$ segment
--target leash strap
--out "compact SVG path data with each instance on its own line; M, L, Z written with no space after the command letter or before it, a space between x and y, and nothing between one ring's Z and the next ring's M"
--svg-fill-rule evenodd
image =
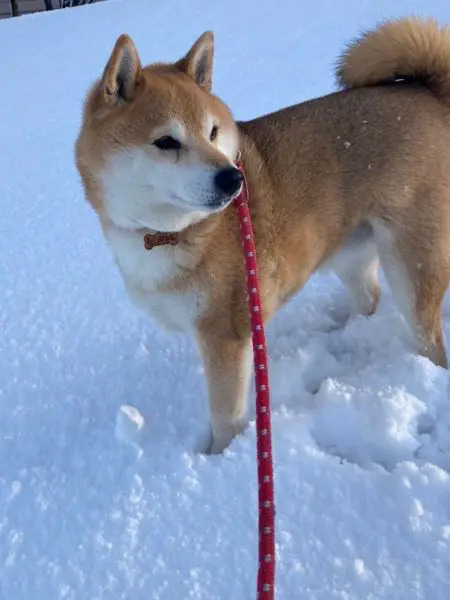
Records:
M258 272L253 232L248 201L249 197L248 186L241 162L239 159L236 165L244 176L242 192L234 201L239 220L244 259L252 337L256 391L256 418L259 516L258 520L259 540L259 559L257 585L257 600L273 600L275 591L275 514L270 405L268 366L263 317L263 310L260 297Z

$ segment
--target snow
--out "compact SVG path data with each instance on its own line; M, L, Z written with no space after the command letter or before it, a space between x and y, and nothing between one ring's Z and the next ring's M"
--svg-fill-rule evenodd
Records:
M229 103L237 118L247 118L333 90L332 65L342 46L362 30L387 17L415 13L449 20L448 0L346 0L338 5L332 0L298 1L158 2L114 1L0 22L2 93L0 104L0 215L0 591L0 600L180 600L246 600L255 597L256 559L255 423L221 456L201 455L209 427L202 370L190 338L166 333L130 304L93 212L85 202L73 159L73 145L80 122L81 101L89 84L101 71L118 34L131 33L145 61L177 59L205 28L216 32L215 91ZM275 317L268 330L273 395L277 512L277 597L284 600L445 599L450 591L450 382L448 373L410 351L407 330L385 285L379 314L367 319L359 317L340 327L348 307L348 296L332 274L314 277L303 291ZM446 339L450 341L450 299L443 304Z

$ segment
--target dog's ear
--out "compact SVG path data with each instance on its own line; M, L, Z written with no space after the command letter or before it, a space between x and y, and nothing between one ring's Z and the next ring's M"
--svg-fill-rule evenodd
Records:
M202 34L193 45L185 57L180 60L176 63L177 68L194 79L197 84L208 92L211 90L212 80L212 70L214 47L214 35L210 30Z
M116 41L113 51L105 68L102 79L101 84L104 97L107 103L112 105L116 105L121 101L131 101L137 85L142 76L142 69L140 61L135 45L128 35L123 34Z

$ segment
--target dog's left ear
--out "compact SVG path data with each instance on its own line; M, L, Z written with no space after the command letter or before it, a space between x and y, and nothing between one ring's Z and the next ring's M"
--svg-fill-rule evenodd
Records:
M212 80L212 70L214 47L214 37L213 32L209 31L204 33L198 38L184 58L183 58L176 63L177 68L194 79L197 84L208 92L211 90Z

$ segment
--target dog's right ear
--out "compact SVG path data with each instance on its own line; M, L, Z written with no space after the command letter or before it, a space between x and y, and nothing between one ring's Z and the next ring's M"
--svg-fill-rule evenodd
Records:
M104 98L108 104L115 106L122 101L128 102L132 99L137 85L142 76L142 69L140 61L135 45L128 35L123 34L117 40L112 53L104 71L101 83Z

